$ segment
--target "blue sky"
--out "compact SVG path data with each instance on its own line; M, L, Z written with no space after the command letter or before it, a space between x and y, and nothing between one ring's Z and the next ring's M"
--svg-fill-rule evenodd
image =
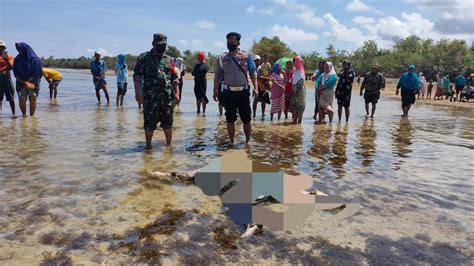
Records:
M168 43L181 49L208 51L219 53L225 51L225 34L230 31L236 31L242 34L241 47L246 50L250 49L253 40L258 40L263 36L278 36L298 53L313 51L325 54L325 48L330 42L342 50L353 51L365 40L370 39L376 40L383 48L390 48L394 36L406 37L411 34L416 34L425 38L461 38L470 42L474 40L474 0L399 0L392 1L358 0L307 1L303 0L270 0L252 1L248 0L230 1L204 0L197 1L185 0L159 1L110 1L0 0L0 39L6 41L10 52L15 55L14 42L24 41L30 44L40 56L68 57L91 56L96 49L108 55L123 53L138 54L150 48L153 33L160 32L168 35Z

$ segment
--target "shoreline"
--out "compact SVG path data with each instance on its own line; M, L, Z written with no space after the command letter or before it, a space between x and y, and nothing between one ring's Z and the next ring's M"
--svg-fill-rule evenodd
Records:
M414 105L421 104L435 106L453 107L470 108L474 108L474 98L469 102L451 102L443 98L443 100L439 100L417 99ZM381 97L386 97L400 100L400 95L395 95L396 89L396 85L397 79L390 78L386 78L386 87L381 93ZM57 70L66 72L68 71L81 72L79 73L89 74L91 70L85 69L63 69L57 68ZM310 80L306 80L305 84L309 93L314 90L314 82ZM353 90L352 94L359 95L360 86L355 81L353 85ZM194 78L191 74L187 72L183 78L185 80L194 80ZM208 81L213 81L214 77L214 73L208 73L206 77ZM111 76L115 76L114 70L108 70L105 75ZM129 70L129 77L133 76L133 70ZM436 91L435 86L432 91L432 99ZM333 106L337 105L335 102Z

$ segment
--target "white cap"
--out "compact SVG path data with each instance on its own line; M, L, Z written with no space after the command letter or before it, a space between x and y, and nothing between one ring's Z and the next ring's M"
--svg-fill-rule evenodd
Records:
M254 58L254 60L261 60L261 59L259 55L255 55Z
M0 46L2 46L6 47L6 43L4 41L0 40Z

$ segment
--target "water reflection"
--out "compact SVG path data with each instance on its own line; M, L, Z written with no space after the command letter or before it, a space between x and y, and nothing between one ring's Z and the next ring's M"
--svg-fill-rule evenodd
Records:
M328 156L331 152L329 143L332 136L332 123L327 125L315 125L312 140L312 145L308 151L308 155L309 155L317 159L318 165L314 171L316 172L322 170L325 166L328 161Z
M373 163L373 159L376 155L376 143L377 133L375 129L375 120L370 118L365 118L361 125L359 132L357 136L359 146L358 147L359 151L356 152L356 154L361 156L362 165L365 167L369 167Z
M407 118L401 118L398 125L395 130L392 137L393 141L392 148L394 155L401 158L407 158L412 151L411 147L412 143L413 133L413 129L410 120ZM396 165L395 170L399 169L402 162L403 164L403 159L400 159L398 163L394 164Z
M347 140L349 132L349 124L347 123L343 125L339 123L336 128L334 140L332 146L332 152L334 156L330 158L331 165L334 167L339 177L343 177L345 174L344 166L347 161L346 153L348 141Z

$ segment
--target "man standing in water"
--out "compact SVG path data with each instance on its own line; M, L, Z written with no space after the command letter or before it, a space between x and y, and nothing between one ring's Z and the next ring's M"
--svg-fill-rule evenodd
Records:
M179 79L177 73L173 70L172 58L164 54L167 46L167 36L158 33L153 35L153 48L149 51L139 55L134 71L134 77L135 97L138 104L143 104L144 125L146 141L146 149L152 149L151 142L159 121L164 132L167 146L171 145L172 137L173 111L173 100L179 102ZM144 81L143 90L142 95L142 80Z
M214 89L214 93L213 97L216 102L218 101L218 89L219 83L222 79L222 90L225 109L225 113L227 124L227 129L230 140L230 145L234 145L235 129L235 123L237 119L237 110L243 125L247 144L250 140L251 134L251 109L249 95L250 97L250 87L247 74L249 72L253 87L253 96L256 97L258 93L256 81L256 67L252 57L252 54L239 49L241 34L232 31L231 33L226 34L228 53L220 56L215 68Z
M375 113L376 107L377 102L380 97L380 90L385 87L385 80L383 76L379 71L379 65L375 64L372 68L371 72L366 73L361 86L360 91L360 96L364 95L365 103L366 115L369 116L369 103L372 103L372 108L371 117L373 118ZM365 88L365 93L363 92Z
M13 56L9 55L6 50L6 46L5 42L0 40L0 113L2 110L2 103L4 95L6 96L6 100L9 101L13 117L15 114L14 89L14 86L11 77L11 71L13 68L13 64L14 60Z
M109 96L107 88L107 84L105 79L105 75L107 70L107 65L105 61L101 59L101 55L100 53L96 51L94 55L95 59L95 60L91 61L90 67L91 69L91 73L93 76L93 82L95 87L96 95L99 104L99 106L101 101L100 98L100 89L103 89L107 102L107 106L108 106L110 102L109 100Z
M419 94L420 86L420 81L419 77L415 74L415 65L408 65L408 71L403 74L402 75L397 85L396 94L397 95L399 94L399 90L401 87L401 91L402 107L403 113L402 117L407 117L410 109L411 105L415 103L416 94Z

